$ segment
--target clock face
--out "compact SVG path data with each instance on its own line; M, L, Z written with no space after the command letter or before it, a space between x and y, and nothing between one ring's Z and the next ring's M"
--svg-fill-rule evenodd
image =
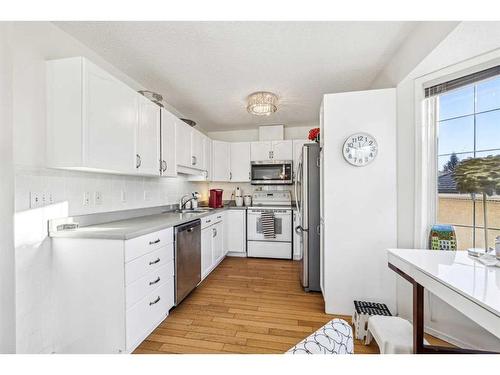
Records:
M343 154L346 161L351 164L355 166L365 166L375 159L378 151L378 146L376 141L374 137L369 134L365 133L356 133L347 138L343 146Z

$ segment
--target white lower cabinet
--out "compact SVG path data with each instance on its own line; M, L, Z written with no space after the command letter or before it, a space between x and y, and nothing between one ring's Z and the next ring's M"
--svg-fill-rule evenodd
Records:
M244 256L246 253L246 210L242 209L235 209L233 210L228 210L226 213L225 227L226 229L226 242L225 247L226 251L230 253L230 255L235 255Z
M225 216L226 212L221 212L202 218L201 245L201 274L203 279L223 260L226 254L224 244L225 240L224 231Z
M169 228L126 241L72 238L52 238L53 255L54 307L54 317L57 322L55 353L125 353L133 351L165 318L174 304L174 274L173 229Z

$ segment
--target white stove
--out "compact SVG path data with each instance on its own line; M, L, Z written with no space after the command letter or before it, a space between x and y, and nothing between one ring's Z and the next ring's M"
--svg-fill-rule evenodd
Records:
M293 222L292 218L291 191L258 191L254 192L252 197L253 205L247 209L247 253L248 257L292 259L292 226Z
M291 191L257 191L253 193L252 200L254 206L291 206Z

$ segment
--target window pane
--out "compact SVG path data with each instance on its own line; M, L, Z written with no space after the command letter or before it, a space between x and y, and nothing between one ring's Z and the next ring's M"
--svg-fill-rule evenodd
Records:
M488 245L489 247L494 249L495 247L495 238L500 235L500 230L490 230L492 229L488 230ZM484 248L484 231L481 227L481 229L476 229L476 242L475 247L482 248Z
M476 112L481 112L500 108L500 77L489 80L483 82L478 84L476 88Z
M500 229L500 197L496 196L491 197L487 197L487 213L488 227ZM484 227L483 220L484 216L482 200L482 194L476 194L476 227Z
M500 110L496 110L494 111L476 115L476 151L494 149L500 148Z
M439 96L439 121L460 116L472 114L474 111L474 86L470 86L461 88Z
M462 118L440 122L438 126L439 133L438 144L438 155L466 152L474 152L474 116L468 116Z
M473 229L471 228L461 227L455 226L455 230L457 239L457 249L460 250L465 250L469 248L473 247Z
M457 164L452 160L452 155L445 155L443 156L439 156L438 159L438 166L439 176L441 176L441 174L445 172L451 171L453 170L453 166ZM466 159L475 157L473 156L475 155L471 152L472 153L456 154L455 155L459 162Z
M463 225L473 225L473 203L470 194L439 194L438 199L438 223L442 224Z

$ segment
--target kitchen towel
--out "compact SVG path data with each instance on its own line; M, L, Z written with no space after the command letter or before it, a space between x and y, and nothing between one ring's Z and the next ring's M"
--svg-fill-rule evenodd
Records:
M276 238L275 231L275 220L274 213L269 211L266 211L261 213L262 232L264 236L265 239L272 239Z

